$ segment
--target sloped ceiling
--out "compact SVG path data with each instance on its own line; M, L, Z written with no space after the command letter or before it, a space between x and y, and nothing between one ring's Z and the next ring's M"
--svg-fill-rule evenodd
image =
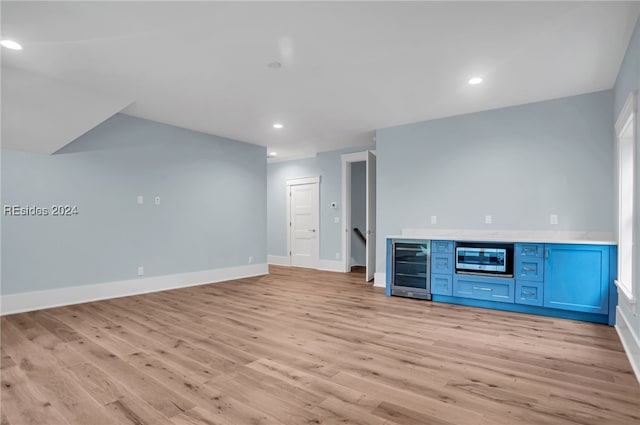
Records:
M54 153L86 132L131 104L132 99L99 92L66 82L59 81L49 78L35 75L24 71L2 67L2 147L4 148L49 154Z

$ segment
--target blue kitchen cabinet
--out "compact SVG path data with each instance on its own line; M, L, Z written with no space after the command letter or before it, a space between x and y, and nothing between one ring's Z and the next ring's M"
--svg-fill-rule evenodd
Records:
M566 244L515 242L513 250L513 278L484 275L456 273L454 254L456 241L433 240L429 242L431 256L427 262L427 273L430 277L430 289L433 301L501 310L602 323L615 324L615 307L617 303L617 293L613 281L616 275L617 250L615 245ZM392 295L393 267L392 254L393 242L407 242L411 240L395 240L387 239L387 295Z
M432 294L439 295L445 295L452 296L452 275L440 274L432 274L431 279L431 288Z
M544 244L540 243L516 243L514 249L514 253L517 261L518 258L526 258L524 259L533 258L543 258L543 252Z
M454 242L452 241L447 241L435 240L431 242L431 249L432 253L434 253L453 254L454 246Z
M439 295L451 296L453 291L452 282L454 264L453 257L454 241L442 241L436 240L431 242L431 288L432 294Z
M605 315L609 313L610 269L610 246L566 244L545 244L544 261L544 276L543 303L544 307Z
M543 306L543 296L544 260L543 256L544 248L544 244L526 243L516 243L514 249L515 264L514 269L514 275L516 284L515 297L514 303L537 306Z
M431 260L431 272L435 274L444 274L451 275L454 269L454 265L453 254L432 253Z
M543 283L539 282L523 280L516 280L515 303L536 306L543 306Z
M467 298L507 303L514 303L514 293L515 283L514 279L497 277L479 276L474 276L459 274L455 274L453 278L453 296Z

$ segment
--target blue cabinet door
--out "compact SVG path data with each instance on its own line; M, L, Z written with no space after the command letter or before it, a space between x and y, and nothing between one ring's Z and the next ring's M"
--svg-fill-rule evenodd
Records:
M543 303L544 307L601 314L608 314L609 282L609 246L585 245L545 244L545 251Z

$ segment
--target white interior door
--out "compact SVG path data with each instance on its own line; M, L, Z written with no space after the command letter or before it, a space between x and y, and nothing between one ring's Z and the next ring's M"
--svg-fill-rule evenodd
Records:
M366 280L369 281L373 280L376 266L376 156L372 152L368 151L366 165L366 235L367 239L366 244Z
M307 184L298 184L290 186L290 247L291 265L296 267L313 268L317 268L319 259L319 240L318 183L309 183Z

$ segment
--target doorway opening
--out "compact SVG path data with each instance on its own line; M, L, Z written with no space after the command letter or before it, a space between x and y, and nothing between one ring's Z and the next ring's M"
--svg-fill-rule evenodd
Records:
M342 155L342 216L343 230L342 234L343 272L349 272L352 266L358 266L361 264L353 264L364 261L365 281L373 281L375 271L376 253L376 157L374 152L369 151ZM360 254L364 244L364 257ZM364 167L364 175L360 174ZM362 177L365 182L360 182Z
M366 229L366 161L359 161L350 163L350 170L351 174L350 178L351 184L350 196L351 218L350 246L349 261L349 271L354 272L366 273L366 246L367 242Z

